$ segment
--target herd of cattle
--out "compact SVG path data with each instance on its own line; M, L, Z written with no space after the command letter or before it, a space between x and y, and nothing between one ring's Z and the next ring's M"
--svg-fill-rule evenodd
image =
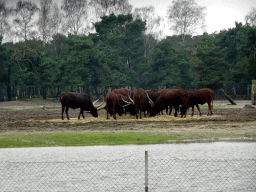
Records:
M157 90L153 91L140 88L134 91L126 88L120 88L112 91L107 94L104 101L99 105L97 107L95 104L98 100L92 103L89 95L84 93L79 93L71 92L65 93L61 95L60 99L62 106L62 120L64 119L63 114L66 108L66 113L67 119L69 119L68 112L69 108L75 109L76 108L80 108L80 112L78 118L79 120L81 115L84 119L84 111L89 112L95 117L98 117L98 110L106 109L107 113L107 120L109 117L109 115L116 119L116 113L120 116L125 113L129 113L134 116L138 119L138 113L142 119L141 114L143 111L145 117L147 112L152 116L159 114L165 109L167 114L169 109L169 116L171 113L173 107L176 110L174 115L176 118L179 111L182 117L186 118L187 110L192 106L192 117L194 114L194 106L196 106L201 116L202 114L198 104L208 103L208 111L207 115L212 115L214 94L213 90L208 88L200 89L189 92L183 89L167 89Z

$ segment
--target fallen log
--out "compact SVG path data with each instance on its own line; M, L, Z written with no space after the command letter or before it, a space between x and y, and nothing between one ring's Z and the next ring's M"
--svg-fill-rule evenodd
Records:
M223 89L220 89L220 92L223 93L223 94L229 102L233 105L237 105L225 92Z

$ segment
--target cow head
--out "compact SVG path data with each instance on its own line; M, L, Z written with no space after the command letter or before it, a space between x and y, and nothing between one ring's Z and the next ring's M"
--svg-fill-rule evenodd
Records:
M96 106L96 104L99 99L93 102L93 107L90 111L93 117L98 117L98 111L102 109L105 109L104 101L99 105Z

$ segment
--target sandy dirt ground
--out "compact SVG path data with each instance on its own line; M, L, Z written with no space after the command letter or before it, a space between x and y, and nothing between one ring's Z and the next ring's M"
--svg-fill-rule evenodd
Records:
M195 111L195 116L191 117L191 109L189 110L187 118L183 118L166 115L164 115L153 117L144 117L138 120L133 116L128 115L120 117L118 116L116 121L111 117L108 121L106 118L106 111L104 110L99 111L99 117L97 118L92 117L89 113L85 115L85 119L78 120L79 109L74 110L70 109L69 114L72 119L68 121L64 115L65 120L61 120L61 105L59 101L46 101L40 100L38 101L22 101L0 102L0 134L4 134L14 132L32 133L39 132L49 133L66 132L118 132L125 131L134 132L159 133L188 135L199 135L198 139L203 138L211 139L212 138L230 138L246 140L252 140L256 141L256 106L252 106L252 108L245 108L244 105L250 105L251 101L247 100L239 101L240 100L235 101L237 105L230 105L228 101L214 101L214 116L206 116L207 110L206 108L202 109L203 116L199 116L196 108Z

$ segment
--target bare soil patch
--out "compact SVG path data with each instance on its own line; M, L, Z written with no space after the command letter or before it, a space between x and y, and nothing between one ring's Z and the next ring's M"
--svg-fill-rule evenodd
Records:
M36 132L49 132L53 133L62 132L102 132L122 132L120 131L156 133L201 135L199 137L210 138L228 138L232 137L243 138L256 138L256 108L246 109L242 107L251 101L236 101L238 105L236 106L230 106L227 101L214 101L214 115L209 117L204 115L200 117L196 108L195 110L196 115L191 118L191 109L188 113L187 119L167 115L153 117L148 117L136 120L134 116L129 115L121 117L117 117L117 121L112 118L107 121L105 109L99 112L99 118L94 118L89 114L85 114L86 118L78 120L77 117L79 113L78 109L74 110L70 109L69 114L72 119L68 121L67 119L61 121L61 105L59 101L22 101L0 102L0 134L15 132L33 133ZM203 114L207 114L207 109L202 109Z

